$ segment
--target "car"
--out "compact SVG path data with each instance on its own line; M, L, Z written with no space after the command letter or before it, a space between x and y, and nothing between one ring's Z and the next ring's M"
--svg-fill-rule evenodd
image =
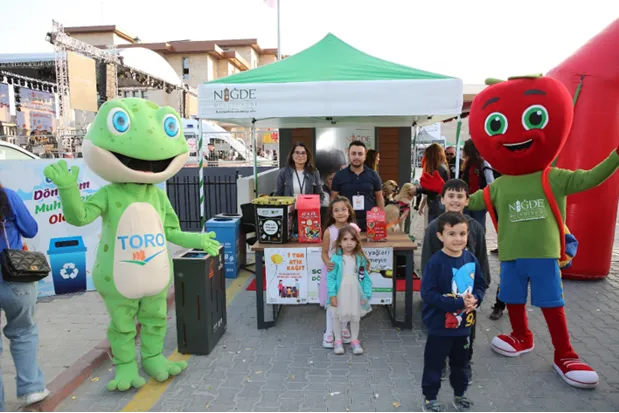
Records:
M5 141L0 141L0 160L22 160L41 159L40 157L18 146Z

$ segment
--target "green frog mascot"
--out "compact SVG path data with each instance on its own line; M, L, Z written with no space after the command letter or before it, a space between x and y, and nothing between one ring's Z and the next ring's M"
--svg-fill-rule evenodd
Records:
M111 319L107 334L112 350L116 376L106 385L109 391L123 391L143 386L145 382L138 369L135 340L137 335L136 320L141 324L140 343L142 369L160 383L178 374L188 366L185 361L171 362L162 354L167 328L167 293L172 280L172 263L166 241L187 248L203 249L213 256L218 253L219 244L214 238L214 233L189 233L181 231L178 218L165 192L154 185L165 181L176 174L186 162L189 152L182 130L179 116L171 107L160 107L152 102L137 98L111 99L101 106L83 141L84 161L93 172L110 183L99 190L86 201L82 201L78 187L79 168L75 165L69 169L63 160L46 167L43 174L57 186L65 219L71 225L84 226L102 217L101 237L92 274L94 285L104 301Z

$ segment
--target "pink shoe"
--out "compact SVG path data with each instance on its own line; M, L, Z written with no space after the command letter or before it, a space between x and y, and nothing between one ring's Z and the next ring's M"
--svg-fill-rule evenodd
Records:
M351 339L352 339L350 331L347 326L343 325L342 328L342 339L345 344L347 344L351 343Z
M345 350L343 346L343 341L341 340L336 340L334 343L334 353L338 355L341 355L345 353Z
M351 342L351 347L354 355L359 355L363 354L364 351L360 344L360 342L359 340L355 340Z

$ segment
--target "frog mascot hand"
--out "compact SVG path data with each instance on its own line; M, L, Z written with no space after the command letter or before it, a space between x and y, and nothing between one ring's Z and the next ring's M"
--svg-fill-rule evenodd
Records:
M590 170L571 171L550 166L564 145L570 130L573 118L572 98L564 85L555 79L539 76L524 76L502 81L494 81L473 100L469 120L470 135L481 156L503 175L486 188L471 195L468 207L473 210L489 209L493 222L497 222L500 266L500 299L507 304L512 330L511 334L501 334L492 339L492 349L501 355L512 357L534 350L534 342L525 307L530 283L531 303L541 309L548 327L554 348L554 368L564 381L577 388L593 388L600 382L597 373L580 359L571 345L564 309L564 303L559 260L564 260L567 254L564 222L565 218L566 197L600 185L619 168L619 154L614 149L606 159Z
M188 148L181 129L179 116L172 108L159 106L142 98L113 99L102 105L83 142L84 161L94 173L111 183L101 188L88 200L82 202L77 183L79 171L78 167L67 168L66 162L62 160L45 168L44 173L57 187L66 221L71 225L82 226L102 217L101 237L92 274L94 285L104 301L111 319L107 334L112 350L116 376L107 385L108 390L126 391L132 387L138 388L146 383L138 371L135 341L136 335L136 319L142 326L140 334L142 367L147 374L160 382L180 373L187 365L186 361L175 362L167 360L162 354L167 327L167 293L172 280L172 261L166 245L166 241L188 248L202 249L217 256L219 243L213 239L215 234L186 233L181 231L178 218L165 192L154 185L170 178L182 168L188 157Z

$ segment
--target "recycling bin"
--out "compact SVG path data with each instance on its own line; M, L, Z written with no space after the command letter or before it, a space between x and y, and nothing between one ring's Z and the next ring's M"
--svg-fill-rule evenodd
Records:
M246 234L243 230L243 223L242 218L243 218L242 214L236 213L221 213L214 216L217 218L237 218L240 220L239 243L239 247L237 259L241 268L247 264L247 247Z
M258 239L260 243L269 244L285 244L292 236L293 231L294 209L295 197L261 197L253 200L252 203L255 207L256 225L258 232Z
M55 294L57 295L83 291L87 290L86 255L87 249L81 236L57 238L50 239L49 248L47 252L49 257Z
M224 269L226 278L237 278L241 267L240 246L241 219L233 217L215 217L207 221L205 225L208 232L215 232L217 241L224 246Z
M178 351L183 354L208 355L212 351L227 328L226 294L223 257L224 248L220 245L218 256L212 256L202 250L192 250L181 255L173 258L176 314L177 341Z

